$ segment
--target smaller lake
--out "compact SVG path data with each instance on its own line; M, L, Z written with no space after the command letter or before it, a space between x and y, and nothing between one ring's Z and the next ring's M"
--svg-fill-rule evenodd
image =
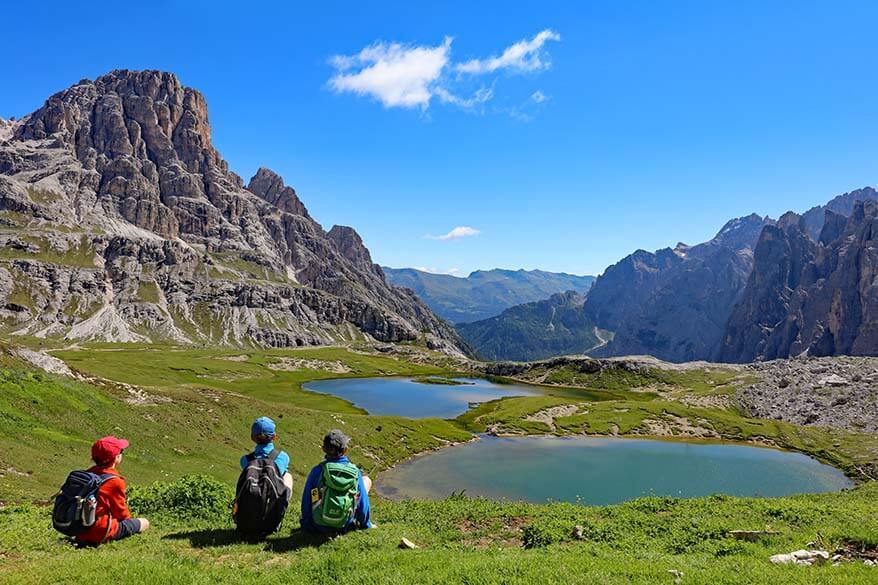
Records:
M633 439L586 437L567 438L545 437L503 438L483 435L478 441L448 448L413 459L381 474L376 482L377 492L392 498L441 499L463 489L468 496L544 502L548 499L597 505L613 504L645 496L699 497L719 493L738 496L776 497L798 493L837 491L852 484L839 470L799 453L733 444L709 444Z
M336 396L346 400L374 415L394 415L412 418L454 418L467 411L472 403L480 403L510 396L540 395L544 393L538 387L512 384L496 384L483 379L469 378L454 378L461 385L436 384L418 382L411 378L354 378L314 381L303 384L304 390Z

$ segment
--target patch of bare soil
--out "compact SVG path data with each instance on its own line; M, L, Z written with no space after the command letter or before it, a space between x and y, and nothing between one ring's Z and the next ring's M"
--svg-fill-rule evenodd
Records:
M352 370L346 365L340 361L331 361L315 359L280 357L278 360L267 365L268 368L277 371L289 371L308 370L323 371L341 374L350 373Z
M580 407L585 405L586 403L574 404L556 406L544 409L525 417L524 420L531 422L539 422L547 425L554 432L556 429L555 420L556 418L572 416L580 412Z
M692 423L689 419L666 413L661 419L644 419L643 423L646 427L646 434L663 437L711 438L720 438L720 435L715 431L707 427Z
M122 399L126 403L139 406L148 406L171 402L169 397L151 394L141 388L131 385L123 383L116 384L125 390L129 395Z
M249 360L249 355L233 355L231 356L223 356L218 358L226 361L239 362L245 362Z
M729 409L732 405L732 396L727 394L701 395L689 394L687 393L680 396L678 400L685 405L700 408L710 408Z
M524 527L531 521L529 517L510 517L500 519L499 523L495 520L481 524L469 519L460 522L457 526L458 530L464 535L463 543L472 546L477 549L485 549L493 546L506 547L519 547L523 546L522 532Z

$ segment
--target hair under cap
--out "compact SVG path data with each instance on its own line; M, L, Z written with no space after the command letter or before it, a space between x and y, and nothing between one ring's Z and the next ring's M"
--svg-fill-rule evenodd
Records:
M326 434L323 440L323 449L327 454L334 455L341 455L348 447L350 439L341 431L337 429L333 429Z

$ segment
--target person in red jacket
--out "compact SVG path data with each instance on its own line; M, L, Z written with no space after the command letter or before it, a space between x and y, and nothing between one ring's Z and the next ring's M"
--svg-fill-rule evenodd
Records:
M150 525L146 518L132 518L127 505L125 480L116 470L122 459L124 450L129 444L127 440L108 435L98 440L92 445L91 454L95 464L89 471L98 474L107 474L115 476L103 483L96 495L95 523L84 532L76 536L77 543L88 545L96 545L113 540L119 540L147 530Z

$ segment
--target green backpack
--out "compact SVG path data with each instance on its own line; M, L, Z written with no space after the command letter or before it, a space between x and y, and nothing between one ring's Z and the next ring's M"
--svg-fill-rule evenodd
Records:
M312 493L312 514L314 522L318 525L336 529L345 528L354 514L358 494L359 470L353 463L325 462L323 466L323 472L318 482L316 494Z

